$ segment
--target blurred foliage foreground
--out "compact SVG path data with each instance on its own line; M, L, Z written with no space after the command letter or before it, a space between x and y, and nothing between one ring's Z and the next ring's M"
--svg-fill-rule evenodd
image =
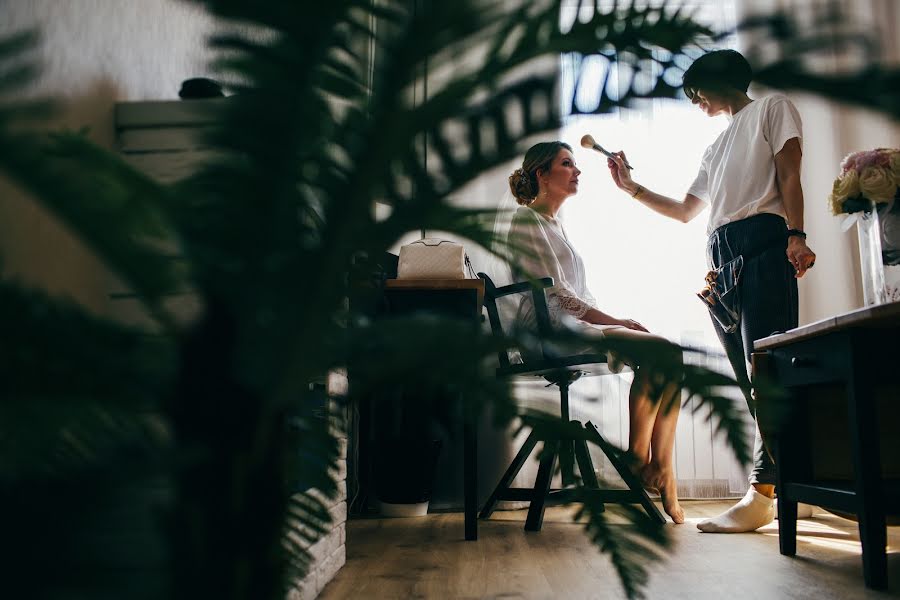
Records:
M33 57L40 37L30 32L0 40L0 167L3 173L74 232L139 299L155 327L138 330L93 315L72 303L5 278L0 284L0 522L4 597L279 599L310 566L304 548L326 529L329 517L322 500L337 493L330 474L338 459L337 441L315 413L322 401L309 390L331 370L352 366L351 390L341 403L401 380L417 388L461 392L465 405L445 410L472 418L490 407L502 427L517 415L508 382L494 378L492 359L498 349L524 340L496 341L474 326L435 316L373 320L348 301L350 282L367 280L367 257L379 257L404 233L424 228L448 231L490 248L493 213L454 208L448 197L480 174L521 154L528 138L560 125L556 69L542 68L564 51L599 56L628 76L613 95L604 86L597 113L641 97L675 97L689 49L710 43L712 33L672 7L631 7L581 11L578 21L561 26L557 3L437 2L342 0L322 2L194 0L237 26L209 42L219 51L218 73L233 86L212 141L226 152L177 185L160 185L79 134L38 132L53 103L15 101L38 69ZM665 531L634 510L632 526L610 526L599 506L586 503L587 532L615 564L627 597L639 597L649 566L668 546ZM616 349L681 382L689 397L696 395L743 462L749 454L742 434L744 407L721 393L735 381L697 367L668 364L657 349L640 345ZM184 293L198 299L200 316L186 323L169 310L167 300ZM552 415L529 415L530 423L558 430L565 425ZM372 214L376 200L392 204L390 216L377 221ZM427 98L416 91L426 67L430 75ZM319 492L291 493L296 480Z

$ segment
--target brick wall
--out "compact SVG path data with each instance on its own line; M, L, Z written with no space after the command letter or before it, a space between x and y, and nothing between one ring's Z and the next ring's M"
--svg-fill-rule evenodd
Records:
M326 584L334 577L346 561L346 530L347 508L346 455L347 442L346 433L337 432L341 451L338 470L333 474L337 483L338 493L334 499L329 499L320 494L317 496L328 506L331 517L331 530L320 538L317 542L308 548L312 561L312 566L304 579L296 584L288 596L288 600L311 600L317 597Z
M329 424L339 443L339 459L332 476L337 485L337 494L331 500L320 493L313 492L328 508L331 518L331 530L307 548L312 560L312 565L304 579L296 583L288 596L288 600L313 600L346 562L346 553L347 487L347 438L346 419L335 403L331 403L332 417ZM344 372L331 372L328 377L327 386L328 396L335 397L344 396L347 391L347 378Z

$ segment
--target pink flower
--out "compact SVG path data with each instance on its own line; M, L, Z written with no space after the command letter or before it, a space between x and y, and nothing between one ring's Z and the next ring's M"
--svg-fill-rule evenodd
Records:
M848 155L844 158L840 164L840 168L842 173L844 173L852 170L856 172L856 163L859 156L864 152L856 152Z
M870 203L882 204L890 202L896 197L900 183L900 149L892 148L880 148L872 150L855 152L846 156L841 163L841 172L833 184L828 201L834 215L862 210Z
M890 167L890 149L879 148L874 150L856 152L850 154L842 161L841 166L842 173L851 170L855 170L858 174L867 168L872 166L881 167Z

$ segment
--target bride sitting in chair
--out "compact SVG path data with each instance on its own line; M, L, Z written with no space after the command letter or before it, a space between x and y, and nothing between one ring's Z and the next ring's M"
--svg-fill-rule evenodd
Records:
M616 318L601 311L587 288L583 260L571 244L557 215L565 200L577 193L579 172L569 145L556 141L536 144L527 151L522 166L509 177L510 190L521 206L514 214L509 235L519 267L532 277L553 277L554 285L546 290L551 325L558 326L564 321L583 329L590 336L642 339L666 342L634 320ZM652 386L645 370L633 364L634 377L629 396L630 431L628 449L635 463L635 469L645 487L659 492L665 511L675 523L684 523L684 513L679 504L673 462L675 432L680 406L678 385L666 385L659 397L651 397ZM535 328L534 306L527 294L519 306L517 321L520 325ZM569 355L592 351L587 348L566 350Z

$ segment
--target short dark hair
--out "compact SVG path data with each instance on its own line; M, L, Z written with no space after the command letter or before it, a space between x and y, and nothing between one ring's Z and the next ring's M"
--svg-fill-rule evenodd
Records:
M712 51L705 54L696 59L685 72L683 78L683 89L688 98L692 99L697 89L723 90L728 89L746 92L753 77L752 69L749 63L738 51L728 49Z

